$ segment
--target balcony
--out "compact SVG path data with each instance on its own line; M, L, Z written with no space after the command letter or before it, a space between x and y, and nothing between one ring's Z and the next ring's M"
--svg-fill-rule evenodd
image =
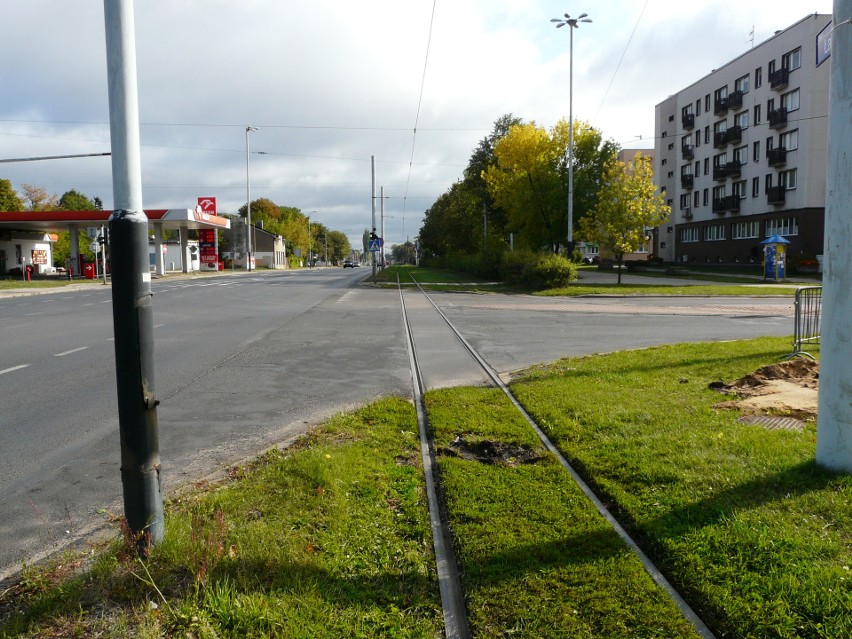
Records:
M693 129L695 125L695 115L691 113L682 115L682 127L685 129Z
M776 186L774 187L770 187L767 191L767 199L768 203L777 206L785 204L786 187L782 186Z
M725 180L728 176L727 170L725 165L713 165L713 172L712 176L714 181L720 181Z
M742 127L737 125L727 128L726 135L726 142L730 144L734 144L742 142Z
M784 128L787 124L787 109L783 107L770 111L768 115L769 127L775 129Z
M713 200L712 212L721 214L729 211L737 213L740 211L740 197L737 195L732 195L719 198Z
M727 97L723 98L717 98L714 103L714 115L719 115L723 114L727 112L729 107L728 104L728 98Z
M686 208L681 211L681 217L684 219L691 219L693 218L693 214L691 208Z
M768 149L767 152L768 164L773 167L782 166L786 164L786 158L787 150L783 147Z
M715 133L714 134L714 148L718 149L726 146L728 142L727 131L720 131Z
M681 152L682 154L682 158L686 160L690 160L694 159L694 146L690 144L682 144Z
M690 190L694 188L694 176L691 174L685 174L680 176L681 186L684 189L688 189Z
M743 102L743 93L740 91L736 91L728 95L727 101L727 105L729 109L733 110L737 110L742 108Z
M741 173L742 162L735 160L728 162L724 165L724 170L727 177L739 177Z
M782 68L769 74L769 78L770 88L773 90L779 90L787 87L789 80L789 70Z

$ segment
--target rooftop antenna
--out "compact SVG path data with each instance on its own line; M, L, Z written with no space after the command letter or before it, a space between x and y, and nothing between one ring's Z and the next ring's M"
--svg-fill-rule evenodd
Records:
M755 30L754 25L753 25L749 35L750 37L751 48L754 48L754 40Z

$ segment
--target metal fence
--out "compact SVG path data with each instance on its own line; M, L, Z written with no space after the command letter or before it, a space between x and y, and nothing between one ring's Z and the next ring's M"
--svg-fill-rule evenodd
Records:
M820 338L822 295L822 286L799 287L795 295L794 310L795 314L794 325L794 337L793 352L790 357L802 355L813 358L811 354L803 350L803 344L820 344Z

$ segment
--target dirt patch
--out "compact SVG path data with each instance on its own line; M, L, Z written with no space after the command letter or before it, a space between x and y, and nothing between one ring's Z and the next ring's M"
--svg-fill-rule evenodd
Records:
M722 409L740 409L744 415L784 415L803 420L810 420L816 418L818 405L819 363L811 360L803 359L794 359L760 368L753 373L731 383L717 382L710 384L710 388L723 392L737 395L738 399L719 403L716 407Z
M439 448L438 453L444 455L491 464L499 464L507 466L516 466L522 464L529 464L538 462L544 456L528 446L512 444L489 440L484 440L472 442L459 435L448 447Z

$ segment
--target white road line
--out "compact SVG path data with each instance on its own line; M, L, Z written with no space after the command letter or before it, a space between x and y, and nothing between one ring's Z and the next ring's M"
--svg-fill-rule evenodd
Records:
M33 312L35 313L30 313L24 314L25 317L34 316L42 314L42 312Z
M62 353L54 354L54 357L61 357L81 351L88 349L90 347L81 347L74 349L63 352Z
M157 324L153 325L153 328L159 328L165 326L165 324L163 323L159 324Z
M109 300L105 300L99 303L103 304L112 303L112 299L107 299Z
M0 375L1 375L25 368L29 366L29 364L23 364L25 365L20 365L2 370L0 370Z

